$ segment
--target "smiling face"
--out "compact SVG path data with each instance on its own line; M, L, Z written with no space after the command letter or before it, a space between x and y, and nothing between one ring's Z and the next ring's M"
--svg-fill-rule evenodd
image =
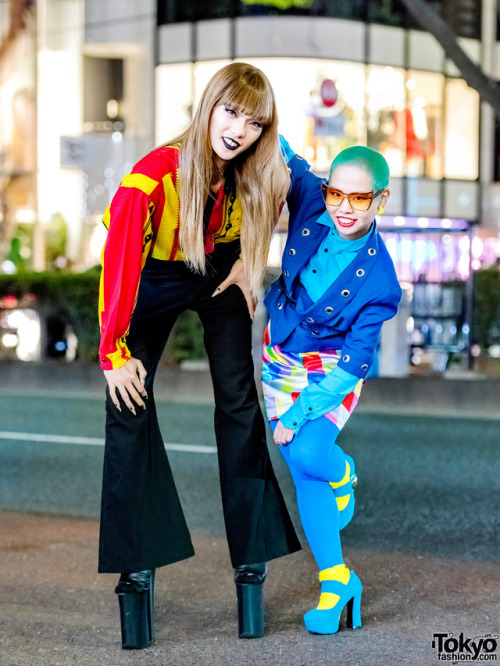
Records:
M211 114L209 124L209 134L211 145L216 157L216 162L219 167L224 168L228 162L245 151L260 138L264 126L254 118L241 112L226 103L214 107Z
M346 240L356 240L366 235L369 231L379 205L384 206L389 196L389 190L386 189L374 199L369 208L365 211L354 210L346 196L339 206L326 205L327 211L335 226L340 237ZM372 177L367 171L358 166L344 164L339 166L332 172L329 182L330 187L339 190L345 194L373 192L374 188Z

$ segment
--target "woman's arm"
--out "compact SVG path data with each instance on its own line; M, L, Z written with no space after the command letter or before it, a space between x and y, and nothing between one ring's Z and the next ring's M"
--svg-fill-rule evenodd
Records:
M145 231L150 226L149 199L144 191L126 184L135 182L124 180L105 215L104 222L108 229L108 234L102 256L102 267L99 303L99 314L101 337L99 352L100 364L107 382L112 402L121 412L120 397L131 412L136 413L134 403L145 409L145 404L142 397L148 398L144 386L146 371L140 360L132 357L126 343L126 337L135 305L142 267Z
M279 135L282 153L289 168L291 185L287 195L287 204L292 218L299 207L314 202L315 207L324 208L320 187L322 179L311 172L309 163L299 155L295 153L283 136Z
M149 201L145 193L133 187L126 187L122 185L118 190L109 207L103 220L108 229L108 233L102 256L102 268L99 299L99 316L101 335L99 353L100 365L103 370L110 370L123 366L131 356L125 341L137 295L142 265L143 233L145 226L149 224Z
M295 402L280 418L281 428L277 427L274 432L274 439L277 444L288 444L306 422L320 417L339 406L348 394L355 390L357 386L361 384L363 380L343 370L337 366L319 382L309 384L300 394Z

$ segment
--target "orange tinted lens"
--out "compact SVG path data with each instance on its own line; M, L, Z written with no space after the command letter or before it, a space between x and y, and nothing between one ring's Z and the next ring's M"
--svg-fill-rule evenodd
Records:
M373 200L373 193L353 193L348 196L349 201L353 209L362 211L366 211L370 206Z
M340 191L327 187L326 190L326 195L325 199L327 204L337 206L341 203L345 195Z

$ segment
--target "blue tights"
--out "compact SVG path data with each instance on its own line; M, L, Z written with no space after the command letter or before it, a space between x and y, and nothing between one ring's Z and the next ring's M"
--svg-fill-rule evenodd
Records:
M333 422L323 416L304 424L288 446L279 447L290 469L295 485L300 516L304 531L320 571L343 563L339 526L339 511L334 493L329 483L341 481L346 471L346 459L343 451L335 442L340 431ZM279 421L275 420L270 422L273 430Z

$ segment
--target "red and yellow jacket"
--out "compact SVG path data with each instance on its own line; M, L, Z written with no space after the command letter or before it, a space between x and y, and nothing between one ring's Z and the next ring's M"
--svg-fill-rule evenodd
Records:
M142 269L149 256L162 260L184 261L179 245L179 200L178 191L179 149L175 146L156 148L136 164L130 173L125 176L103 218L108 233L101 260L102 266L99 301L99 318L101 333L99 353L101 369L106 370L120 367L131 357L125 341L133 311L135 307ZM211 212L205 244L205 253L212 253L215 243L234 241L240 237L241 225L241 204L237 197L228 194L221 188Z

